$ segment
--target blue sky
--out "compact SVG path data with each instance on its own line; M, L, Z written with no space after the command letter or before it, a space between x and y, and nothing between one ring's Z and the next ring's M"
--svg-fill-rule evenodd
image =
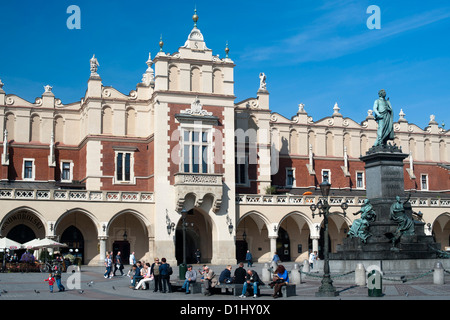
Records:
M359 122L363 121L377 96L378 90L385 88L393 106L396 121L401 108L405 112L407 121L425 129L433 113L440 125L443 121L450 129L450 2L446 0L419 1L353 0L328 1L320 0L274 1L209 1L203 0L173 1L93 1L71 0L0 1L2 43L0 53L0 78L5 83L4 90L32 101L44 92L43 85L52 84L55 95L65 103L77 101L84 95L89 75L89 60L95 52L100 64L99 72L105 85L112 86L126 94L135 88L145 70L149 51L154 56L159 50L158 42L162 33L165 52L174 53L184 44L193 25L192 19L193 9L197 7L199 18L198 25L204 36L208 47L223 58L226 40L230 48L230 57L235 63L235 88L236 102L255 96L259 85L259 72L267 74L267 88L270 93L271 110L290 118L297 112L299 103L304 103L306 111L317 120L332 114L334 103L338 103L344 116ZM81 10L81 30L69 30L65 24L70 15L66 12L69 5L77 5ZM381 10L381 30L369 30L365 22L371 15L366 12L369 5L377 5Z

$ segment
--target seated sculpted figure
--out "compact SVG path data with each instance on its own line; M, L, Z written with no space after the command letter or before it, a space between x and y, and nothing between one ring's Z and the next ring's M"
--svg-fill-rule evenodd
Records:
M371 203L370 203L369 199L365 199L364 204L358 212L354 213L354 215L361 214L361 218L354 221L348 233L348 236L353 237L359 237L363 243L366 243L368 238L372 235L368 231L369 226L371 222L374 222L376 218L376 214Z
M406 201L402 202L400 197L396 195L396 201L391 205L390 212L390 219L397 223L397 227L395 236L392 241L394 242L402 236L403 234L408 235L414 235L415 231L414 230L414 223L413 219L406 214L405 209L405 205L409 200L409 196Z

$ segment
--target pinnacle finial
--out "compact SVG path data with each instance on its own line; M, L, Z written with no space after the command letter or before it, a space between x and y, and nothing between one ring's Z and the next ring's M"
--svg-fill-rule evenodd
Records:
M163 50L163 47L164 43L162 39L162 35L161 33L159 45L160 47L160 52L164 51Z
M199 18L197 14L197 9L195 8L193 17L192 18L194 22L194 28L198 27L197 26L197 22Z
M229 58L229 54L228 56L229 52L228 41L226 43L225 54L226 52L226 58Z

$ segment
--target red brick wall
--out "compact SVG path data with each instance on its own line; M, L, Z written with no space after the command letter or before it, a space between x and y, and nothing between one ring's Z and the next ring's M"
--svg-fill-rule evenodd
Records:
M169 126L170 128L168 134L169 137L173 137L173 132L178 129L179 123L176 123L175 115L181 113L181 110L189 109L191 105L179 104L169 104ZM203 106L203 110L210 112L215 116L219 118L218 121L218 125L212 127L216 130L223 131L223 107L211 106ZM179 158L175 161L169 160L169 169L170 175L169 179L171 184L174 184L174 174L179 172ZM214 155L220 154L220 158L223 159L223 133L222 135L222 142L214 144ZM169 141L170 148L169 149L169 154L172 155L173 153L179 155L175 150L179 150L179 141ZM224 170L222 163L218 163L214 162L214 173L218 173L223 174Z

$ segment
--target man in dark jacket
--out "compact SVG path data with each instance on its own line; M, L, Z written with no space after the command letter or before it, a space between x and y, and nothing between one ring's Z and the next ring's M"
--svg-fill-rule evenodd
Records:
M248 286L252 286L253 288L253 298L257 297L258 290L258 286L263 285L265 285L264 284L260 278L256 271L249 269L247 272L246 278L244 284L242 294L238 297L242 298L246 298L246 294Z
M243 284L245 281L246 275L246 271L244 268L244 263L240 261L239 266L235 271L234 274L234 283L239 284Z

